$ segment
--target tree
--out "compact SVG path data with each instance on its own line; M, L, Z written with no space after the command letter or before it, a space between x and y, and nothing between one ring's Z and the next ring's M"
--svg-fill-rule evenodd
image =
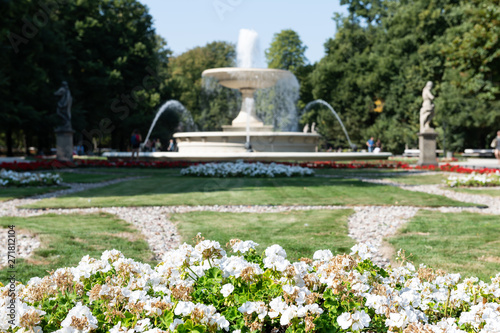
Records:
M199 129L206 130L220 130L222 125L228 125L238 112L239 108L237 91L221 87L217 83L202 79L202 72L207 69L213 68L234 66L235 60L235 49L234 45L226 42L213 42L201 47L196 47L170 60L169 78L167 84L170 88L172 92L172 98L179 100L191 113L193 118Z
M288 29L275 34L272 42L269 48L265 52L266 59L269 68L282 69L288 70L294 73L306 64L307 60L305 56L305 52L307 48L301 41L299 36L295 31Z
M391 151L401 153L406 145L416 146L418 141L419 121L419 110L422 102L421 92L425 82L430 80L435 83L436 105L435 127L440 135L438 144L442 145L446 135L447 148L457 151L469 147L485 147L500 116L498 112L498 43L497 32L498 10L493 1L462 1L456 0L414 1L342 0L349 8L349 17L336 16L337 34L325 44L327 54L316 66L310 77L313 88L313 96L330 102L344 121L353 141L362 146L368 136L380 137L385 148ZM310 122L316 120L319 129L331 143L341 143L343 135L336 124L328 119L326 110L314 109L304 117ZM373 112L376 99L384 102L383 113Z
M93 141L103 142L124 150L128 142L128 136L133 127L144 129L148 126L155 107L160 103L160 93L169 93L164 85L165 69L170 51L165 47L165 43L156 36L146 7L136 0L84 0L62 4L55 2L40 3L33 0L6 0L1 2L1 12L7 15L0 25L1 47L0 59L4 65L0 71L0 97L3 109L0 130L6 133L8 152L12 153L13 137L22 137L26 147L37 142L41 148L50 148L54 142L53 130L58 121L55 111L56 98L52 95L64 79L68 81L74 100L72 111L72 124L77 133L75 137L92 150Z

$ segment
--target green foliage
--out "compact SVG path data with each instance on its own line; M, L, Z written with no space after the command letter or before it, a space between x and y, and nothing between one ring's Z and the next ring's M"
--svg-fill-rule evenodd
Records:
M195 122L200 130L220 130L222 125L228 125L233 117L234 118L239 110L237 91L221 87L215 82L209 81L204 84L202 77L202 72L208 68L229 67L234 65L235 57L235 49L234 45L226 42L213 42L201 47L196 47L176 57L170 58L169 77L166 83L171 91L172 98L179 100L191 113Z
M72 123L76 132L76 143L81 140L89 151L93 146L92 141L111 143L116 147L125 148L128 143L129 134L134 127L144 128L149 124L154 108L160 103L160 92L166 90L161 81L169 52L163 41L156 36L146 7L136 0L85 0L68 2L63 5L54 1L40 4L32 0L1 1L1 11L7 15L0 24L1 48L0 61L3 65L0 71L0 96L2 111L0 118L0 131L5 131L7 144L11 151L16 134L20 135L27 147L37 144L41 148L51 148L54 140L53 128L58 125L59 120L55 113L56 99L53 95L63 80L67 80L74 100L72 110Z
M294 72L306 64L307 60L304 54L307 48L301 41L299 36L295 31L288 29L275 34L271 43L270 47L266 50L265 54L268 65L269 68L284 69Z
M419 110L422 102L421 91L426 81L430 80L435 82L436 108L435 125L440 136L438 143L442 148L446 140L447 149L457 151L469 147L484 148L489 143L499 121L498 105L499 99L498 91L499 83L498 21L499 11L495 1L473 1L441 0L431 2L422 0L414 1L345 0L341 3L348 6L349 17L336 16L337 35L325 43L326 55L317 65L310 77L313 88L313 99L320 98L332 104L345 123L352 140L362 147L369 136L380 138L385 150L401 153L406 145L416 147L419 128ZM345 145L339 126L324 110L312 109L305 117L310 122L316 120L320 132L332 143ZM381 100L384 104L382 113L373 112L375 100Z

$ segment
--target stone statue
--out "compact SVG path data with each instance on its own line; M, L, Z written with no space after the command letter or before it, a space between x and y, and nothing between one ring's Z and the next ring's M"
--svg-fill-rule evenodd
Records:
M56 96L61 96L58 102L57 107L57 114L62 118L61 126L55 129L60 131L63 130L70 131L72 130L71 121L71 115L72 97L67 82L63 81L61 87L53 94Z
M431 92L433 85L432 81L428 81L423 89L422 94L423 102L422 106L420 110L420 133L429 132L433 131L430 125L431 121L434 116L434 104L432 104L434 97Z
M316 124L317 123L313 122L311 128L311 133L315 134L317 133L316 128Z
M307 133L309 130L309 124L306 124L303 129L303 133Z

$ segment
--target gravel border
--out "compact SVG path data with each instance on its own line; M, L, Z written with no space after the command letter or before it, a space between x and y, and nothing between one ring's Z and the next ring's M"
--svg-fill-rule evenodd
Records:
M399 228L417 214L420 209L457 213L465 211L484 214L491 214L500 215L500 197L495 197L457 192L443 189L442 185L406 185L382 179L373 179L361 177L347 176L347 178L355 178L367 182L399 187L406 190L440 195L459 201L472 203L489 207L485 208L475 207L440 207L436 208L426 207L400 206L313 206L309 205L291 206L248 206L244 205L236 206L223 205L205 206L163 206L141 207L119 207L68 209L20 209L16 207L34 203L42 199L51 198L109 185L142 177L131 177L116 179L100 183L82 184L65 184L71 188L22 199L17 199L0 203L0 217L5 216L28 217L52 213L60 215L67 214L88 214L102 212L110 213L129 223L133 224L144 236L157 260L167 251L178 246L181 240L175 225L168 219L169 215L200 211L243 213L272 213L302 210L326 210L353 209L354 213L348 219L349 236L357 242L369 243L381 250L384 246L383 239L395 234ZM28 258L40 244L36 236L24 234L23 239L23 246L18 246L19 252L18 257ZM378 264L386 266L389 262L388 254L380 250L374 260ZM415 177L423 173L414 173Z

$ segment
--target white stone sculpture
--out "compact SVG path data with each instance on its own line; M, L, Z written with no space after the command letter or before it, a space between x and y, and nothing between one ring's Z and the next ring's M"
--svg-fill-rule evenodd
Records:
M430 125L431 121L434 116L434 104L432 104L434 97L431 92L433 85L432 81L428 81L423 89L422 94L423 102L422 106L420 110L420 133L428 132L432 132L433 130Z

